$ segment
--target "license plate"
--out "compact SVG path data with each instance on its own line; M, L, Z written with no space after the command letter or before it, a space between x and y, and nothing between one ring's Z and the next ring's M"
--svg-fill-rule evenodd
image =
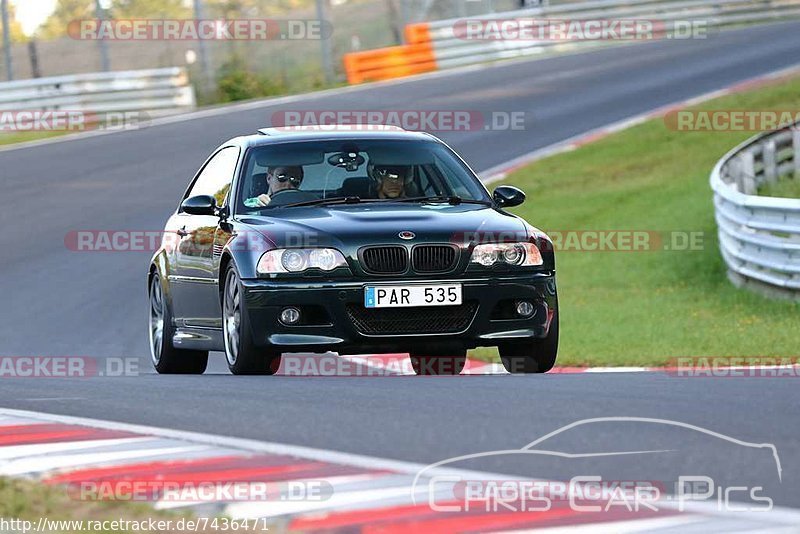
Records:
M444 284L438 285L370 286L365 287L364 300L366 308L393 307L411 307L457 305L462 304L462 289L461 284Z

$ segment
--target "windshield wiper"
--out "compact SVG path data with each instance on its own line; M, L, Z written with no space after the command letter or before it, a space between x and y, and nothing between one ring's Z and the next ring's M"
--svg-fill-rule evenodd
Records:
M363 199L357 196L346 196L326 198L274 206L275 207L296 207L335 204L348 204L368 202L411 202L448 203L452 205L467 204L475 204L491 206L491 202L483 200L464 199L458 196L451 196L437 195L435 196L429 196L398 198L374 199Z
M446 202L452 205L467 204L477 204L491 206L490 201L481 200L465 199L458 196L451 196L438 195L434 196L428 196L390 199L396 202L419 202L442 203Z
M276 206L274 207L293 207L308 206L330 204L338 204L342 203L346 204L363 202L361 198L357 196L345 196L341 197L335 197L312 200Z

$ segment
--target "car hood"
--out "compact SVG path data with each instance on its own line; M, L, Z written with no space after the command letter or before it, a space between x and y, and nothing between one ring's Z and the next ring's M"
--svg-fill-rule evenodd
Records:
M528 236L526 223L516 216L483 205L467 204L456 205L442 204L399 204L381 205L373 203L369 204L301 207L278 209L261 216L244 216L239 220L268 239L275 247L324 246L334 246L341 249L349 249L369 244L381 244L404 243L410 245L429 242L467 243L476 240L476 234L482 242L524 239ZM413 239L402 239L398 236L402 232L414 233Z

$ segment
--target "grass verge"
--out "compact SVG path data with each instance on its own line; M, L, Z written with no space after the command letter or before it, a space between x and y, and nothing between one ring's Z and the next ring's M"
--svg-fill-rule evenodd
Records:
M0 132L0 145L6 145L44 139L75 132L65 131L31 131L29 132Z
M556 251L561 318L560 365L662 365L682 356L797 356L800 352L800 303L771 300L733 286L726 278L726 270L719 253L709 179L711 168L728 150L751 136L751 132L681 132L668 129L661 119L655 119L565 154L553 156L516 171L503 182L525 189L529 200L514 211L544 231L629 230L660 232L701 232L704 240L699 250L663 250L618 252ZM800 104L800 78L772 86L711 101L697 107L703 109L797 109ZM497 351L480 349L472 352L474 357L495 360Z
M6 524L12 532L22 532L25 527L30 533L39 526L40 517L48 521L42 524L42 532L58 534L77 534L83 532L126 533L161 532L177 532L188 529L197 532L227 532L240 531L241 525L226 524L225 518L210 518L208 522L199 522L197 530L185 521L196 520L195 516L185 513L157 510L148 504L123 501L84 501L73 498L64 486L51 486L29 480L0 477L0 518L8 522L14 520L31 522L26 526L20 523ZM255 529L252 520L249 524L249 532L266 532L261 523Z
M760 187L758 191L758 195L767 196L789 198L800 198L800 173L795 173L794 177L790 176L783 177L772 183L767 183Z

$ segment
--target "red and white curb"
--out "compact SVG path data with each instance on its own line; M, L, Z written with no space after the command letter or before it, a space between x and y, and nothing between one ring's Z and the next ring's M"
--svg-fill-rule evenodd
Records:
M491 168L481 173L483 183L488 184L506 179L507 175L519 169L536 161L555 155L575 150L587 144L600 140L613 134L656 118L660 118L671 112L687 108L716 98L739 93L780 82L800 74L800 64L761 76L751 78L722 89L710 92L682 101L666 105L590 131L520 156L512 160Z
M415 376L408 354L386 354L351 356L340 356L332 354L299 354L285 355L276 374L284 376ZM605 373L662 372L669 370L661 367L560 367L556 366L548 374ZM468 358L460 375L510 375L502 364Z
M457 513L437 512L428 505L427 482L434 476L456 474L470 480L504 480L512 476L437 467L429 469L420 464L275 443L27 411L0 409L0 476L22 477L67 488L133 483L216 484L244 483L301 484L310 481L323 482L330 490L325 499L294 499L267 501L189 500L165 502L154 499L156 508L185 508L202 517L224 514L232 518L268 518L277 529L304 532L362 532L378 530L385 532L425 531L430 532L525 531L533 528L556 532L566 527L594 532L644 532L658 529L667 532L707 532L734 528L738 531L760 531L792 528L800 524L800 511L776 508L767 513L742 512L722 514L714 507L692 502L687 511L679 512L675 505L666 504L660 509L635 512L621 509L605 513L583 513L556 502L549 511L524 512L508 510L488 511L479 508ZM414 485L415 478L424 469L424 476Z
M293 354L284 356L276 374L284 376L340 376L345 377L362 376L415 376L409 356L405 354L390 354L351 356L339 356L332 354ZM800 376L800 365L772 365L730 366L716 365L712 367L642 366L623 366L615 367L601 366L593 367L555 366L547 375L592 373L599 374L648 373L660 373L678 377L723 377L750 376L755 377ZM510 375L502 364L468 358L460 375Z

